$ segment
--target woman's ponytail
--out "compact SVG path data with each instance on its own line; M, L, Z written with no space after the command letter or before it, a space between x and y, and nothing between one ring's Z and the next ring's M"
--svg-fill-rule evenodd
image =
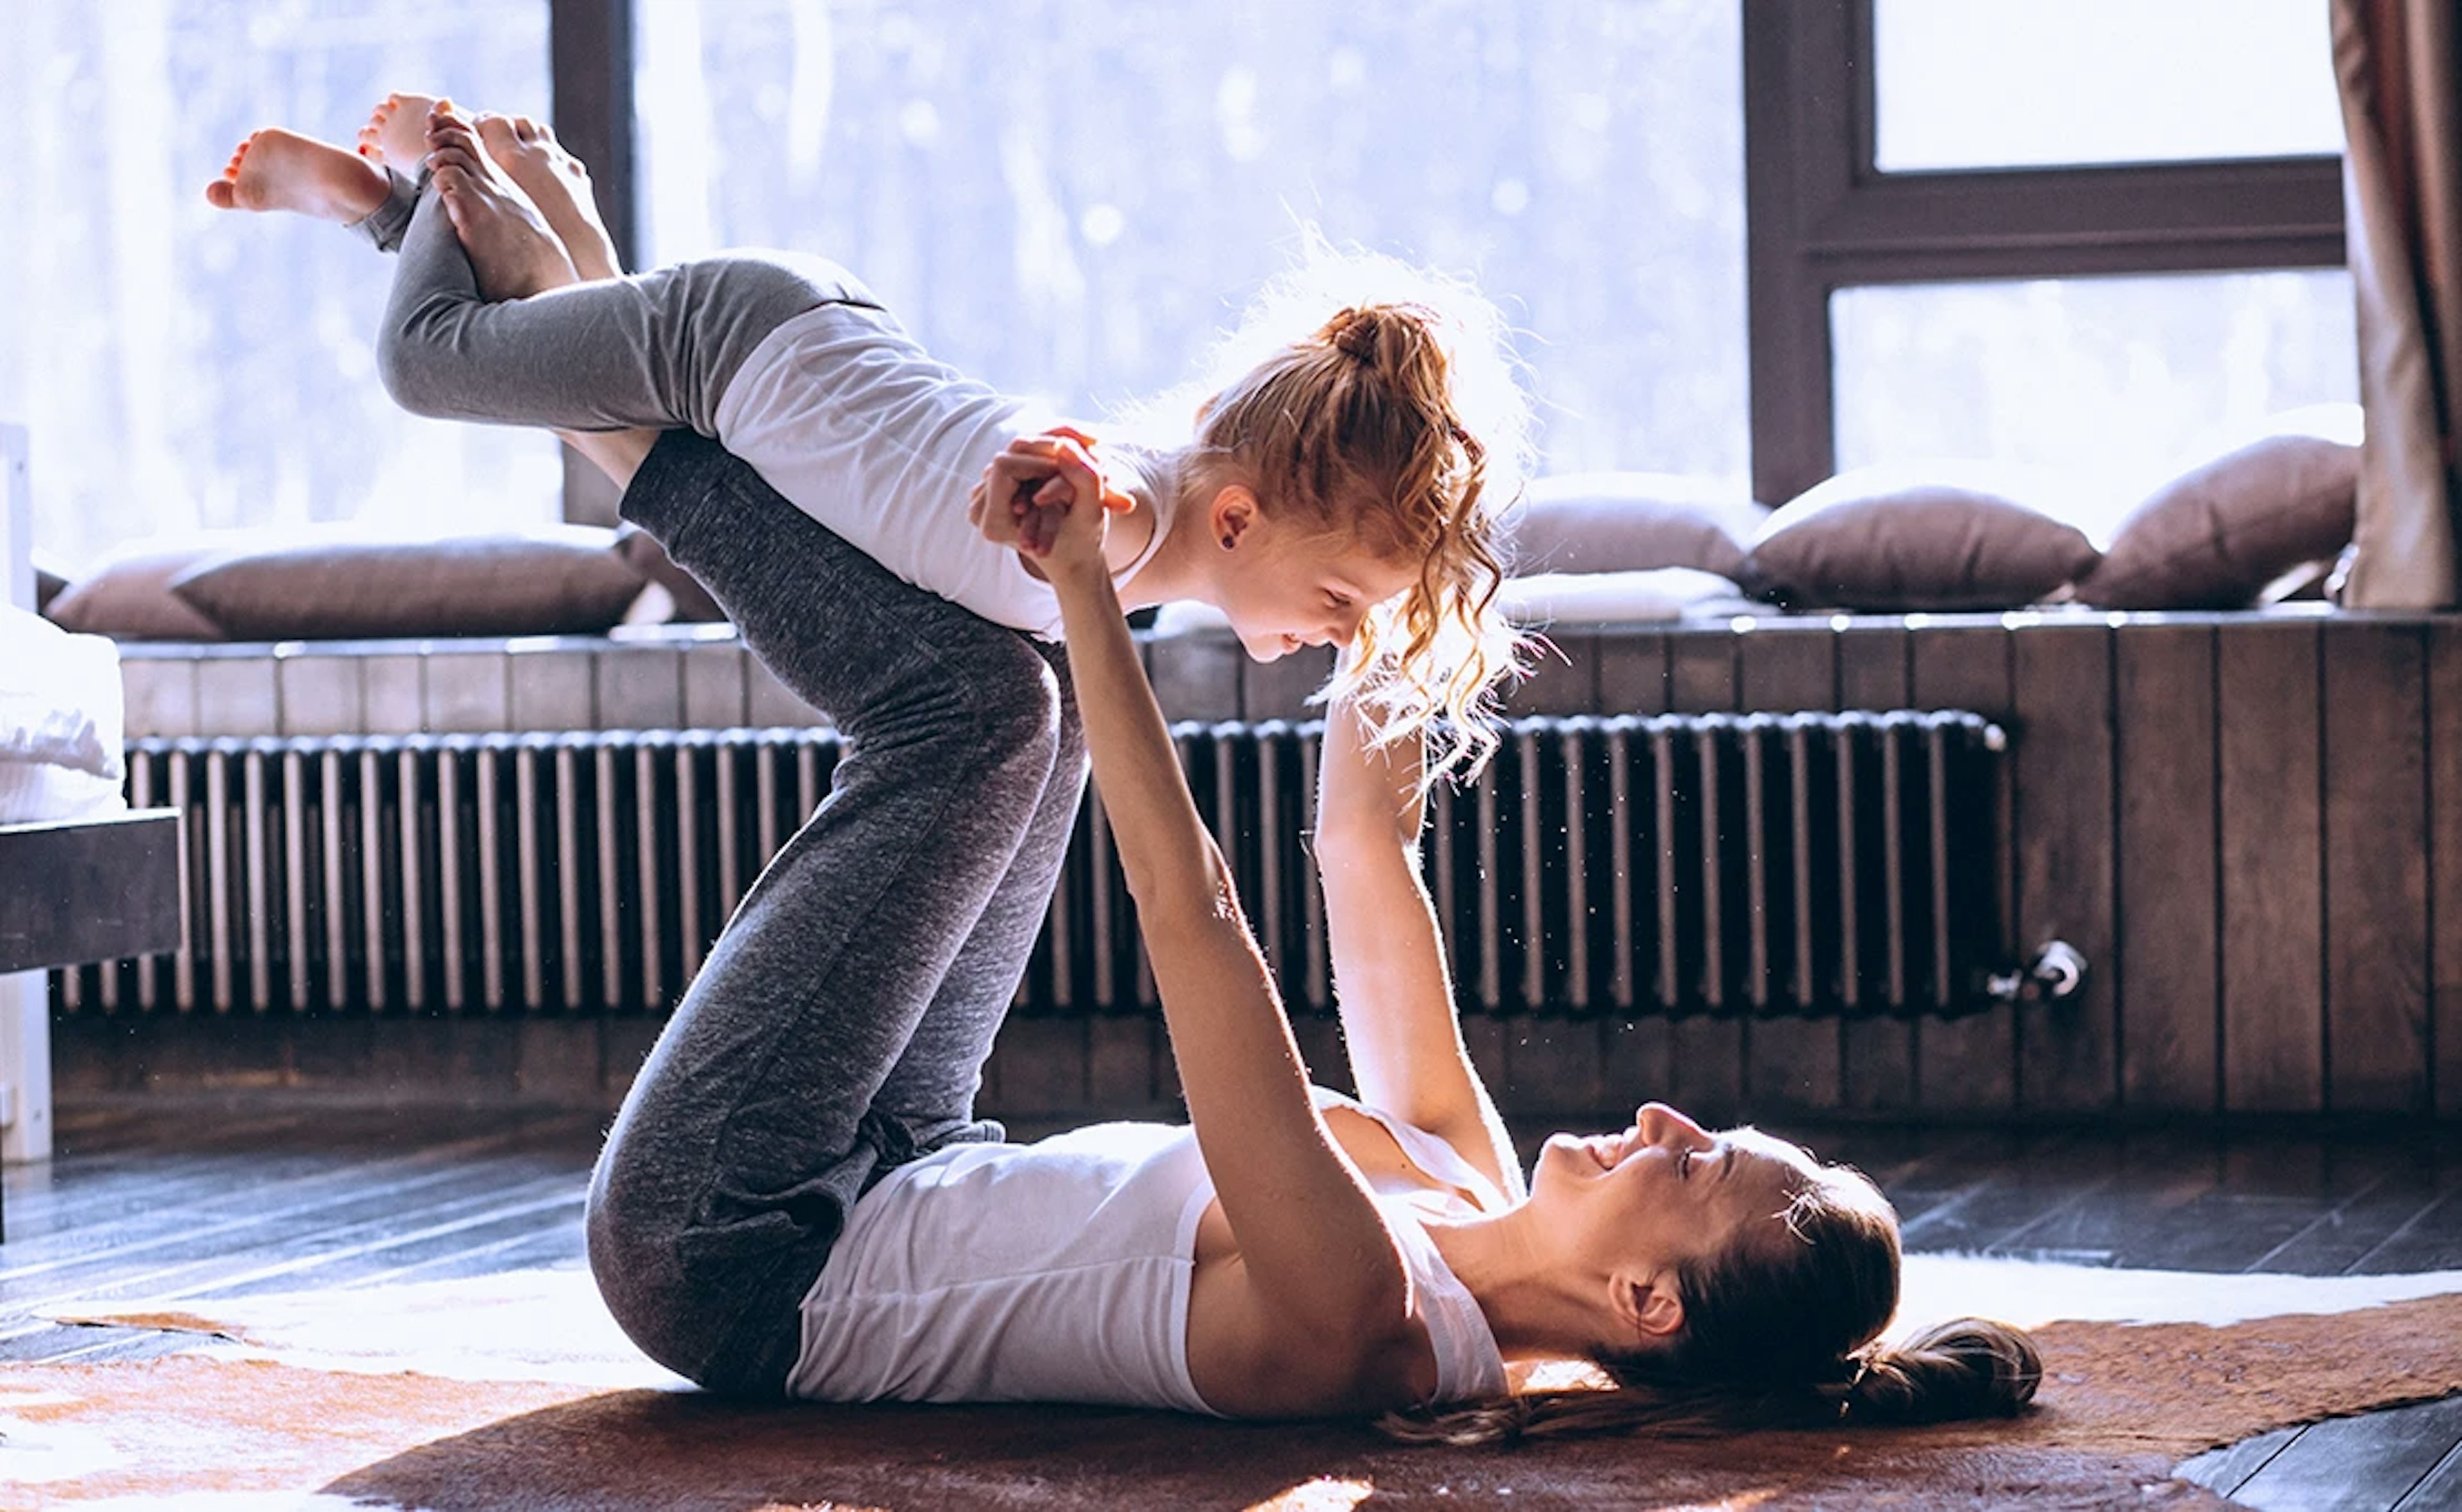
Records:
M1618 1436L1696 1439L1767 1429L1919 1425L2016 1415L2032 1400L2041 1377L2040 1353L2026 1332L1998 1322L1967 1317L1925 1329L1896 1347L1868 1346L1843 1363L1847 1373L1839 1381L1793 1388L1725 1383L1692 1385L1622 1379L1623 1372L1599 1372L1594 1385L1537 1390L1438 1409L1390 1415L1376 1425L1386 1436L1410 1443L1478 1447L1542 1439Z
M1843 1390L1843 1415L1852 1423L1918 1424L2015 1415L2032 1400L2042 1375L2040 1354L2028 1334L2003 1324L1971 1317L1933 1327L1893 1347L1872 1346L1855 1356L1856 1372Z

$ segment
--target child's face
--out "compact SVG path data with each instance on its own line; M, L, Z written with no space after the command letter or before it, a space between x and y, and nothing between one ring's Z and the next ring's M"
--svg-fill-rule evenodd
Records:
M1348 645L1371 609L1404 593L1417 577L1415 567L1382 560L1360 547L1319 532L1301 531L1260 520L1224 557L1217 573L1217 600L1251 659L1268 662L1307 645Z

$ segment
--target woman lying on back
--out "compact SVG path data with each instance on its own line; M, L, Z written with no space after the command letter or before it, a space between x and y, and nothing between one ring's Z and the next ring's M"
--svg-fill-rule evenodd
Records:
M1894 1212L1864 1177L1748 1128L1713 1134L1664 1104L1645 1105L1622 1134L1548 1139L1526 1190L1487 1093L1463 1050L1439 940L1415 862L1423 787L1416 743L1372 744L1354 709L1330 710L1316 832L1336 982L1360 1102L1313 1089L1218 849L1194 807L1103 564L1100 473L1081 446L1058 437L996 461L974 506L985 533L1034 559L1058 594L1090 755L1138 912L1191 1117L1191 1128L1107 1124L1031 1146L975 1146L901 1168L862 1202L804 1307L804 1352L789 1388L816 1397L1052 1398L1139 1402L1242 1417L1375 1414L1471 1405L1408 1431L1463 1440L1570 1427L1851 1418L1908 1421L2014 1411L2031 1397L2040 1365L2022 1333L1969 1319L1895 1350L1872 1344L1897 1304L1898 1244ZM1567 1357L1594 1361L1627 1390L1512 1396L1508 1366Z

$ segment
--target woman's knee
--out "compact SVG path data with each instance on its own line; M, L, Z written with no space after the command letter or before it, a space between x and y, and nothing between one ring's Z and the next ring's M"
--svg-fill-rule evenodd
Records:
M994 630L995 644L914 685L907 736L918 736L951 754L986 804L997 801L1000 790L1014 786L1024 794L1039 794L1063 753L1066 706L1064 690L1047 662L1012 632Z
M1015 656L1005 658L1004 676L973 684L977 712L989 743L1030 751L1047 767L1060 744L1065 710L1064 691L1053 668L1020 638Z

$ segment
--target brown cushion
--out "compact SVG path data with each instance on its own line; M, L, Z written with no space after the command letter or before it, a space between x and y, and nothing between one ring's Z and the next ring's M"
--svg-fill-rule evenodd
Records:
M385 541L353 537L311 538L229 553L200 563L173 582L173 592L236 639L261 639L579 634L602 632L618 623L644 583L640 572L616 551L613 530L566 525L527 532L419 541Z
M183 545L146 547L124 552L61 591L45 613L66 630L126 639L220 640L225 637L220 628L170 590L174 579L221 550L219 545L194 542Z
M665 617L668 622L714 623L725 621L729 616L703 586L686 571L677 565L654 537L635 527L627 526L619 532L617 549L647 581L664 591L673 606Z
M1749 572L1766 593L1793 605L1882 611L1944 611L2012 608L2039 601L2093 566L2097 550L2083 530L2008 495L2009 475L1997 470L1942 465L1918 469L1901 466L1858 468L1818 485L1772 514L1750 546Z
M1530 483L1521 505L1505 516L1504 532L1510 548L1510 569L1516 575L1641 571L1674 567L1688 568L1734 580L1741 578L1746 561L1742 541L1757 528L1765 512L1759 505L1698 480L1640 472L1597 472L1544 478Z
M2123 520L2099 565L2077 584L2077 596L2086 603L2112 609L2229 609L2246 607L2276 578L2306 562L2332 559L2354 536L2359 447L2315 435L2275 435L2238 448L2176 477L2154 490Z

